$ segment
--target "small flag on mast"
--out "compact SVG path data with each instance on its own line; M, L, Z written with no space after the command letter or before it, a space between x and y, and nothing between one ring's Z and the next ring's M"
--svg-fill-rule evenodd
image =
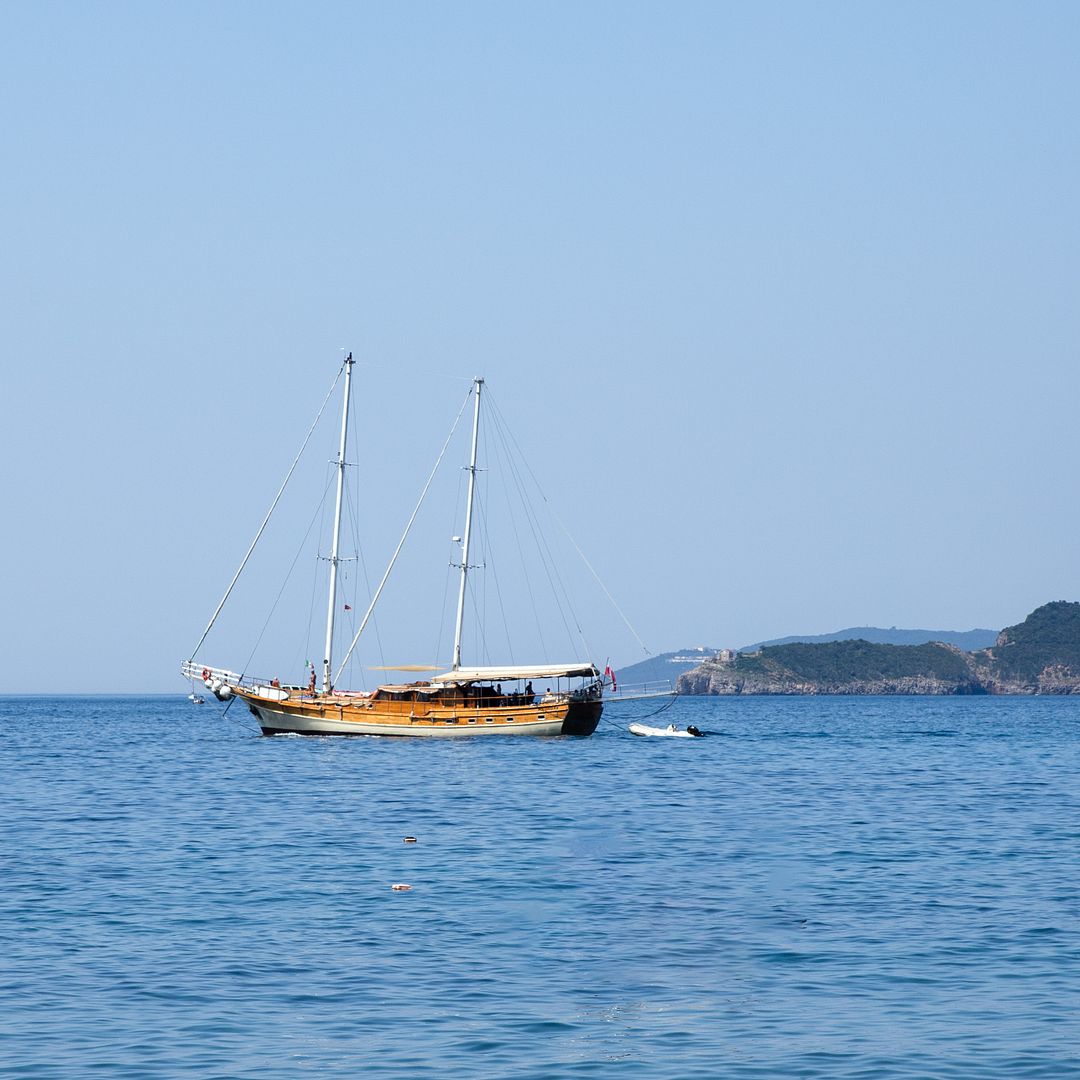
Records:
M345 602L344 606L344 610L347 611L351 611L352 609L351 605Z

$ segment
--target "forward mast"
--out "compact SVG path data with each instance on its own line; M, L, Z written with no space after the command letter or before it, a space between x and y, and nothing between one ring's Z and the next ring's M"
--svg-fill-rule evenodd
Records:
M329 591L323 668L322 693L327 694L332 693L331 669L334 626L337 598L337 582L339 558L341 518L343 499L346 447L350 401L353 359L351 351L345 361L344 397L337 469L337 483L332 548L330 558Z

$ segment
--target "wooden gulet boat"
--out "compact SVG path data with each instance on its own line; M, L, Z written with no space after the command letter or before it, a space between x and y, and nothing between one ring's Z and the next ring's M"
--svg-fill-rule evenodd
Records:
M424 681L383 685L372 691L345 691L333 686L332 666L346 447L353 358L346 358L340 446L337 461L337 487L330 569L326 632L321 684L317 689L314 668L308 686L280 686L276 680L257 679L196 661L196 656L254 547L249 550L191 658L180 665L184 677L200 680L221 701L235 697L246 703L264 734L339 735L375 735L440 738L492 735L592 735L603 711L604 679L593 662L555 664L463 667L461 661L462 634L467 590L477 467L477 453L483 378L473 380L474 410L465 524L462 545L452 667ZM370 617L390 571L389 567L336 674L341 674ZM533 679L544 689L533 691Z

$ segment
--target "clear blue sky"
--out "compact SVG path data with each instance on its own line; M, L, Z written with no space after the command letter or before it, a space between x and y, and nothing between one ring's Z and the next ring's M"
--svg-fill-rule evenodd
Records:
M0 691L183 690L175 668L197 639L348 347L372 366L357 375L363 393L384 395L362 428L377 468L379 517L400 525L472 374L484 374L574 535L651 649L721 645L864 623L958 629L1014 623L1042 601L1077 598L1080 221L1080 6L1073 3L410 3L62 3L6 4L0 54L2 269L3 498ZM620 623L598 615L597 653L622 665L642 656ZM429 654L430 620L387 622L387 642L411 659ZM374 575L390 541L379 535L369 555ZM398 607L421 601L403 585Z

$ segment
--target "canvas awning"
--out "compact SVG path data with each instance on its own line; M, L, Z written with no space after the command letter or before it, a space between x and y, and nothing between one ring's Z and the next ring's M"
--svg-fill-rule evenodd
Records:
M577 664L526 666L507 666L462 668L434 676L431 681L439 684L479 682L493 682L570 677L597 677L600 673L592 663L575 663Z

